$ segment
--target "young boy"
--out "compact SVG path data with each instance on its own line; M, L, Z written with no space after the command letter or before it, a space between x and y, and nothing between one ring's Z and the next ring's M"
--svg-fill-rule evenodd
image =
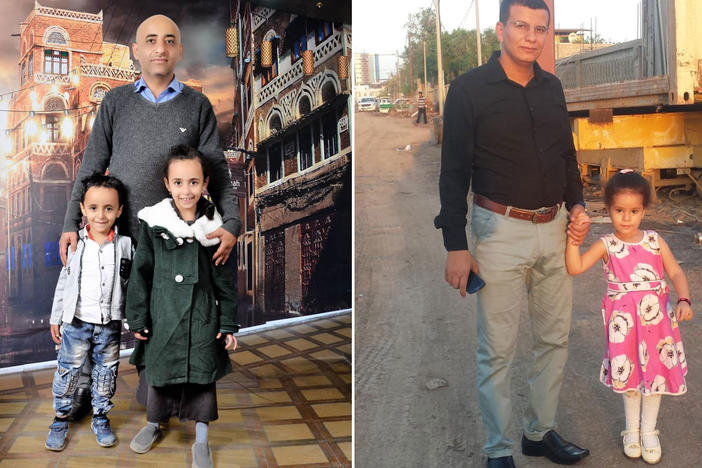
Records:
M68 414L71 409L73 395L85 360L90 359L93 366L91 391L93 414L91 427L96 436L98 444L106 448L117 443L106 414L114 405L109 399L114 395L119 358L119 348L126 289L133 251L131 238L118 235L115 223L122 211L126 195L124 184L114 177L96 173L83 179L80 208L88 223L79 233L77 251L69 253L68 261L61 271L55 292L50 321L51 336L54 342L60 345L57 370L53 381L54 409L56 414L45 443L47 449L57 451L64 450L68 429Z

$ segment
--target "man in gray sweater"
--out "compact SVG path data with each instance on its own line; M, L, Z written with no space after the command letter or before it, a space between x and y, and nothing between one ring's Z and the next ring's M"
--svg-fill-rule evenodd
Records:
M210 166L211 176L209 191L223 217L224 225L210 236L220 238L221 243L213 258L217 265L226 261L235 243L241 225L238 203L232 187L227 163L218 142L217 123L212 107L206 96L177 81L174 70L183 53L178 26L166 16L156 15L147 19L138 27L136 41L132 46L133 53L141 66L141 79L135 83L113 89L105 96L99 109L69 201L60 242L60 256L65 265L68 245L74 252L77 244L77 229L81 219L79 204L82 178L93 173L108 170L110 174L122 180L128 190L126 211L122 216L122 234L136 236L138 224L136 214L139 209L157 203L167 195L163 180L162 167L168 150L174 145L185 144L197 148L206 158Z
M207 237L220 239L220 246L212 258L216 265L226 262L236 241L241 225L238 203L232 187L227 163L218 141L217 123L212 107L206 96L179 82L173 73L182 56L183 50L178 26L168 17L156 14L142 22L138 28L132 50L141 67L141 78L136 83L118 87L107 93L99 109L69 201L60 242L60 256L65 265L69 246L75 252L78 240L77 232L81 217L80 207L81 181L86 175L107 170L124 183L127 189L127 201L121 222L121 234L136 237L138 230L137 212L143 207L153 205L167 196L162 173L165 156L171 147L178 144L185 144L197 148L206 158L210 167L210 181L208 190L223 217L223 226ZM81 386L85 392L87 377Z

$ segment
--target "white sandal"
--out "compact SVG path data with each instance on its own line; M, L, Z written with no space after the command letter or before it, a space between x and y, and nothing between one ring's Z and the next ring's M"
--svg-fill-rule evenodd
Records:
M659 463L662 457L662 449L660 441L658 437L659 433L659 429L651 432L645 432L641 433L642 447L642 457L644 461L650 464L655 464ZM643 436L655 436L658 443L656 447L646 447L643 443Z
M628 429L621 432L622 439L623 443L623 448L625 455L629 458L636 459L642 457L642 452L640 440L640 429ZM627 436L632 435L633 433L636 436L633 442L627 442Z

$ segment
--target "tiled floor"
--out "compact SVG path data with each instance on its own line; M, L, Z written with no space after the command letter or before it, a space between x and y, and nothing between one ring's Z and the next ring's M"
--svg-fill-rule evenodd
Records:
M211 425L209 432L215 467L310 467L347 467L351 465L351 315L347 314L271 330L239 338L239 347L232 355L235 371L218 382L219 419ZM190 448L194 440L194 422L182 424L173 418L164 438L147 454L137 455L128 448L129 442L145 421L145 410L134 400L137 378L136 369L123 359L120 367L114 408L110 413L111 424L119 440L117 447L99 448L90 429L90 417L71 425L66 449L58 454L44 449L44 441L53 416L51 389L53 369L0 376L0 468L7 467L189 467L191 462Z

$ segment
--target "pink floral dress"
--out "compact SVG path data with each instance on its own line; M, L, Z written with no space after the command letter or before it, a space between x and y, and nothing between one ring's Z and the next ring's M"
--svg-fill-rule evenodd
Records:
M664 270L657 233L653 231L644 231L643 239L637 243L629 243L619 240L613 233L601 238L606 246L609 258L608 263L603 266L608 285L608 290L602 301L602 314L607 345L600 373L600 381L619 393L636 390L643 394L659 394L680 395L686 392L685 376L687 372L687 364L673 307L668 302L669 289L664 279Z

